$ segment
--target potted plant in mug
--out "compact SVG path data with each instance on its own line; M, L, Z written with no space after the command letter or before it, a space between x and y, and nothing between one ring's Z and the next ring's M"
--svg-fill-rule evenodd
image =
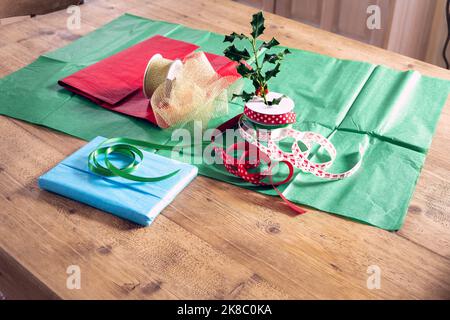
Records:
M294 103L291 99L283 94L269 91L268 83L270 79L276 77L280 71L281 63L285 56L291 53L288 48L276 53L270 53L271 49L279 45L279 42L274 38L267 42L265 41L258 45L257 38L262 35L265 29L264 22L265 20L262 12L255 13L251 22L252 32L248 35L234 32L224 37L224 42L231 42L230 46L224 50L224 55L237 63L237 71L242 77L251 81L255 90L251 92L244 91L240 94L234 94L232 98L241 97L245 104L244 112L252 121L267 125L277 125L295 122L295 113L293 113ZM238 41L247 41L251 46L251 53L247 48L240 49L236 47L234 43ZM264 58L259 57L264 53Z

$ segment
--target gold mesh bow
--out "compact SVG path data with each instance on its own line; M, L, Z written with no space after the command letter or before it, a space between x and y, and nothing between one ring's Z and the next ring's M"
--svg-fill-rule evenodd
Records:
M192 121L201 121L205 128L210 119L222 116L228 114L228 100L232 93L231 91L237 92L239 84L230 87L238 78L235 76L222 76L215 72L207 58L203 52L194 52L185 58L182 65L172 80L167 79L167 73L173 61L162 58L156 59L150 62L144 79L144 92L150 99L151 105L155 115L157 123L161 128L166 128L183 124Z

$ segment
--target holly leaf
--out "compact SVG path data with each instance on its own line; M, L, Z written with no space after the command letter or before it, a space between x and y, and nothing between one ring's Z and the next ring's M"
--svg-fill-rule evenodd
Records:
M280 60L280 59L277 54L265 54L263 61L263 63L266 62L270 62L268 63L274 64L278 61Z
M269 49L268 50L280 44L275 38L273 38L268 42L263 42L263 43L260 48L260 49L265 48Z
M265 29L264 22L264 17L262 12L257 12L259 13L254 14L251 22L252 30L251 34L253 38L256 38L263 33Z
M225 56L234 61L237 61L246 60L250 58L250 54L247 49L240 50L233 45L224 50L224 54Z
M268 105L270 106L275 105L279 105L283 99L284 97L285 99L285 95L282 95L281 97L274 99L270 101L268 101Z
M250 78L253 73L255 73L255 70L249 69L245 64L241 63L240 63L237 68L237 72L243 77L248 78Z
M244 102L248 102L249 101L253 98L254 94L255 93L249 93L245 91L244 91L240 94L233 94L233 95L232 99L238 98L238 97L242 98Z
M267 81L272 78L277 76L276 75L280 72L280 63L277 63L275 67L274 68L269 70L265 72L265 81Z
M223 43L224 42L228 42L233 43L237 37L240 41L241 40L245 38L249 38L247 36L241 33L242 34L236 34L238 33L234 32L229 35L225 35Z
M279 54L268 54L266 53L264 57L263 63L266 62L270 62L268 63L274 64L279 61L284 59L285 55L292 53L287 49L282 50L284 51L277 53Z

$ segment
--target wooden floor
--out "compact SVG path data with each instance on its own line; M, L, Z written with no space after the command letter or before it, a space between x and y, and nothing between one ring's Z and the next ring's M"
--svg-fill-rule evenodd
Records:
M431 150L420 178L404 228L399 232L391 233L324 213L314 212L301 217L292 217L290 211L278 200L199 176L159 217L150 228L141 228L92 208L40 190L37 186L38 177L86 142L40 127L0 116L0 295L9 298L94 298L145 299L214 298L223 299L260 298L289 299L304 298L371 299L390 298L412 299L450 298L450 106L446 105ZM82 28L73 32L66 29L66 20L69 14L63 11L0 26L0 78L30 63L43 53L65 45L126 12L146 17L184 24L188 26L223 33L246 30L253 9L227 1L192 0L188 1L160 0L90 0L81 7ZM429 75L450 79L450 72L442 69L282 18L267 14L268 25L265 37L276 36L283 45L309 50L341 58L357 59L387 65L401 70L414 69ZM66 285L67 269L71 264L81 267L81 290L69 290ZM367 288L368 268L374 264L381 269L381 288L372 290Z

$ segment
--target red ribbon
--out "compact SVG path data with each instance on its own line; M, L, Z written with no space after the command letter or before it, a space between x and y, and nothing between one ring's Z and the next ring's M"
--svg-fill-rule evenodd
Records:
M214 150L220 154L224 162L224 165L228 172L243 179L248 182L256 185L265 186L279 186L288 182L292 179L294 172L294 167L289 161L282 161L279 163L283 163L287 165L289 169L289 174L284 180L277 182L273 182L272 177L272 163L267 154L263 153L259 150L257 150L257 158L252 160L248 156L252 154L250 151L251 145L247 142L240 142L232 145L225 150L223 148L215 147ZM268 168L262 172L249 172L249 170L258 168L261 164L261 160L267 164ZM239 159L229 154L233 151L243 151ZM270 178L270 183L263 182L262 180L268 177Z
M250 159L249 156L251 155L250 148L256 148L255 146L251 145L247 142L240 142L232 145L225 150L219 147L214 147L215 152L219 153L224 163L225 167L228 172L250 183L260 186L272 186L277 193L286 204L294 211L299 214L303 214L308 212L294 204L287 199L277 187L286 183L292 179L294 172L294 167L289 161L281 161L278 163L283 163L288 167L289 171L288 175L284 180L274 183L272 171L273 167L270 157L259 149L255 150L257 155L256 159ZM234 127L242 116L242 114L240 114L229 120L218 127L217 130L222 133L227 129ZM268 167L265 171L259 172L249 172L249 170L256 169L261 166L261 161L265 162ZM242 155L238 158L230 155L230 152L235 152L238 151L242 151ZM269 179L269 183L262 181L265 177ZM214 142L214 136L211 141Z
M296 122L296 112L290 112L283 114L275 114L273 115L260 113L252 110L246 106L244 108L244 113L248 118L257 123L268 125L279 125L292 124Z

